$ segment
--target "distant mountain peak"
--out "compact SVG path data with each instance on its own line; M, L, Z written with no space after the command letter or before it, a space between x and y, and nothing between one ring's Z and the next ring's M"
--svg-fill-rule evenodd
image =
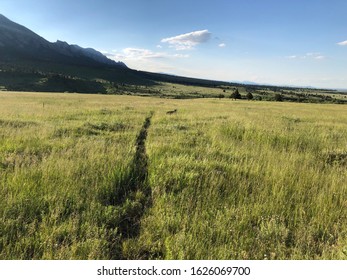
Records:
M55 43L55 44L60 45L68 46L69 44L65 41L57 40Z
M21 60L32 61L47 61L62 64L85 65L94 66L121 67L127 67L123 62L116 62L108 58L101 53L91 48L83 48L77 45L71 45L64 41L59 40L55 43L51 43L46 40L27 28L8 19L4 15L0 14L0 63L14 61L17 63Z

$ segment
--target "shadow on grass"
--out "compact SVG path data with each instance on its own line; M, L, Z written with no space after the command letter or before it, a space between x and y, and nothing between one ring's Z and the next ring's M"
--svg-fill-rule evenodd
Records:
M122 183L117 196L117 204L125 207L124 217L120 223L119 229L121 234L124 238L133 238L138 236L140 228L140 221L145 209L151 206L151 197L152 195L150 186L148 180L148 158L145 145L149 128L151 123L151 118L153 113L151 113L149 117L147 117L136 140L136 151L131 166L129 176Z
M110 253L112 258L119 259L124 259L127 257L122 255L122 243L126 240L136 238L139 234L141 221L146 209L151 207L152 203L152 195L151 188L148 181L148 158L145 144L153 113L152 111L146 119L136 139L136 151L128 169L129 170L120 181L115 182L115 187L113 192L102 198L104 206L117 207L115 221L110 225L106 225L112 234L108 236L108 241L110 245Z

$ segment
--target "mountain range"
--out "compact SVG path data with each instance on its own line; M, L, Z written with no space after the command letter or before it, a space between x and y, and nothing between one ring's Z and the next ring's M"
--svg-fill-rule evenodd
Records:
M160 82L164 82L193 85L206 86L225 85L230 83L183 77L172 75L146 72L134 70L129 68L122 62L117 62L108 58L96 50L91 48L83 48L77 45L72 45L60 40L54 43L48 41L24 26L14 22L0 14L0 90L27 91L68 92L93 93L115 93L122 94L132 88L136 89L138 85L149 86Z
M125 63L112 61L99 52L91 48L83 48L77 45L69 45L68 43L61 41L51 43L25 27L14 22L2 15L0 15L0 62L7 63L23 61L35 61L55 63L61 64L62 63L73 65L90 66L95 66L106 65L114 67L126 67Z

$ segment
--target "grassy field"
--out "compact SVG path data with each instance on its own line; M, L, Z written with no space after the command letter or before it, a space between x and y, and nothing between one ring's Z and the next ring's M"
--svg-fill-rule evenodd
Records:
M339 104L347 104L347 92L328 89L287 87L283 86L231 83L220 81L206 80L152 73L120 68L109 68L74 66L70 66L51 63L36 63L32 65L28 62L23 64L9 65L0 63L0 91L56 92L77 93L91 93L125 95L145 96L176 99L209 98L231 98L233 93L238 90L240 94L239 98L244 100L251 99L259 101L278 101L304 103Z
M0 92L0 194L3 198L0 202L0 259L347 259L347 117L345 105L242 101L208 98L186 100L125 96ZM169 114L165 112L177 108L177 113Z
M241 95L241 99L248 99L247 94L250 92L254 100L261 101L278 101L304 103L328 103L347 104L347 94L344 92L340 92L332 90L317 89L311 88L291 88L271 86L231 84L227 85L213 84L212 80L210 85L200 85L165 82L157 82L152 85L132 85L126 84L114 86L110 85L107 88L107 93L124 95L125 94L129 95L146 96L179 99L204 98L231 98L232 93L237 89Z

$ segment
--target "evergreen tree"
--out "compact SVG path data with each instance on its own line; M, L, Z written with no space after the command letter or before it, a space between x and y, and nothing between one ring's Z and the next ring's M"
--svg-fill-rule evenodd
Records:
M246 96L248 100L252 100L253 98L253 94L250 92L248 92Z
M231 94L230 98L237 99L241 99L242 98L240 92L239 94L239 90L237 89Z

